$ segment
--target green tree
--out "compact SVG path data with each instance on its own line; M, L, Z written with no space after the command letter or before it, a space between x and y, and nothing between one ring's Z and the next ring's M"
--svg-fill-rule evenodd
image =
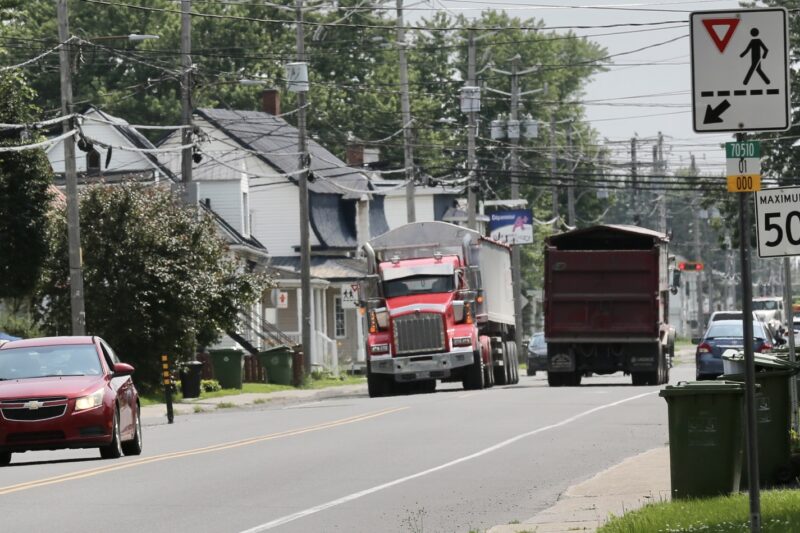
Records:
M2 248L0 255L0 300L5 299L12 302L12 312L16 313L33 290L37 281L48 250L46 238L46 213L50 205L51 197L48 189L52 182L52 171L43 150L0 151L0 241ZM36 122L40 110L32 103L36 95L17 71L12 70L0 74L0 122L11 124L30 124ZM0 146L11 147L43 141L41 134L23 127L0 130Z
M88 332L102 336L118 351L123 359L136 365L140 382L149 388L159 384L160 354L170 354L179 358L195 352L197 345L206 346L216 341L222 332L236 327L238 310L250 305L261 295L266 279L261 275L250 272L229 256L211 218L183 206L167 191L158 188L132 184L110 186L98 185L84 191L81 198L82 244L89 253L84 255L85 301ZM51 228L52 256L47 266L39 295L43 303L39 307L40 319L50 334L68 332L70 312L68 263L65 215L55 211Z

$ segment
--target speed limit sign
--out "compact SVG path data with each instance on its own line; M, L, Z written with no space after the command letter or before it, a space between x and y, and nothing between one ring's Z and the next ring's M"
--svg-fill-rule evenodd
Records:
M758 252L760 257L778 257L800 255L800 188L795 187L766 189L755 193L755 209L757 226Z

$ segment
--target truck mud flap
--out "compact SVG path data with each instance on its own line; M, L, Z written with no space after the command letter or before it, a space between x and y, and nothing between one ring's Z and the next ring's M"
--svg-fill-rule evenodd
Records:
M549 358L547 371L552 372L575 372L575 359L570 353L558 353Z

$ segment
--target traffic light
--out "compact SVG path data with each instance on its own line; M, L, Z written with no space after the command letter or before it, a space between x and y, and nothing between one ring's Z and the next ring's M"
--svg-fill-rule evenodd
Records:
M704 268L704 264L699 262L694 262L687 261L683 262L678 262L678 269L682 271L702 271Z

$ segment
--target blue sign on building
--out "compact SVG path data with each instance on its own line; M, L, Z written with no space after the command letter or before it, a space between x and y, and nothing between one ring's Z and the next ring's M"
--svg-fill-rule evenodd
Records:
M516 244L529 244L533 242L533 218L531 209L519 209L517 210L511 210L497 211L490 214L489 227L489 237L496 241L511 245Z

